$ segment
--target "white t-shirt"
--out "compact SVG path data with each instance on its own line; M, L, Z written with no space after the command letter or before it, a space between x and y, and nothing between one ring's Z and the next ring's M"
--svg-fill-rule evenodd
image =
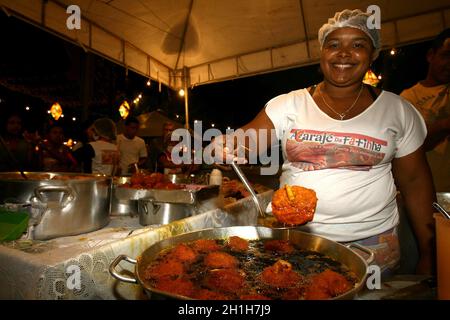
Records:
M114 144L109 142L98 140L100 141L91 142L89 143L94 150L95 155L92 161L92 173L98 173L108 175L112 174L113 165L114 161L119 157L118 147Z
M395 94L384 91L365 111L353 118L341 121L333 119L320 109L306 89L301 89L276 97L268 102L265 110L275 127L277 136L282 142L284 163L280 180L280 187L286 184L298 185L315 190L318 200L316 211L313 221L300 228L310 232L338 241L352 241L362 239L379 234L396 226L399 218L396 202L396 189L391 171L391 160L395 157L403 157L417 150L422 144L426 135L426 126L420 114L407 102Z
M123 134L117 135L117 143L120 153L120 165L122 170L122 174L126 174L129 173L128 165L138 162L140 158L144 158L147 157L147 151L144 140L141 138L136 136L132 139L127 139Z
M442 120L450 118L450 84L442 85L431 87L426 87L419 83L414 86L401 92L401 96L411 102L420 112L429 126L433 126L433 123L438 120ZM435 186L437 191L450 191L450 137L446 138L437 145L434 149L427 152L427 158L431 168Z

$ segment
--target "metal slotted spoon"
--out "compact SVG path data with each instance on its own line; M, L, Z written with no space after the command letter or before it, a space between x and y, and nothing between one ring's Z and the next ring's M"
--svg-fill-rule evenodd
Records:
M272 215L268 213L263 210L255 192L245 175L236 162L232 161L231 166L243 184L249 192L258 212L258 225L268 227L274 229L292 229L297 227L295 226L291 226L280 222Z

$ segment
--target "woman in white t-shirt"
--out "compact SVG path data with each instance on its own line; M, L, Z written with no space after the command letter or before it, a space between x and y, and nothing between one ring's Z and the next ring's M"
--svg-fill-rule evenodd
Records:
M367 19L369 15L359 10L345 10L338 13L320 29L318 38L321 46L320 66L325 80L317 85L278 96L268 102L265 108L248 124L243 127L244 132L248 129L265 129L273 135L267 135L267 146L281 141L284 161L279 185L299 185L316 190L318 201L313 221L301 227L301 229L341 242L359 242L376 250L376 262L384 269L393 269L399 261L400 255L396 230L399 220L396 198L397 188L403 196L417 238L421 256L416 272L430 274L434 272L432 202L436 199L428 165L422 147L426 134L426 126L420 114L407 102L395 94L370 87L362 83L363 77L381 48L379 30L367 28ZM215 139L214 148L220 148L223 139ZM219 151L220 158L230 156ZM261 139L255 137L260 147Z

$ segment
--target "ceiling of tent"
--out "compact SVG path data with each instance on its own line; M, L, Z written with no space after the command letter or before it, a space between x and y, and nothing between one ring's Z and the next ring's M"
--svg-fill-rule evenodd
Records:
M450 25L450 0L367 0L147 0L0 0L1 7L8 15L13 15L77 44L141 74L175 88L182 86L184 79L189 86L226 80L316 63L319 56L317 32L321 25L336 12L346 8L366 10L369 5L379 5L381 12L383 47L399 46L429 39ZM65 24L69 15L66 11L67 7L74 4L80 6L82 18L80 30L69 30Z
M162 136L165 123L169 122L173 124L175 128L183 128L183 124L180 123L171 119L166 115L162 112L157 110L147 113L141 114L137 117L140 123L139 131L138 132L138 136L143 137L155 137ZM117 129L118 133L123 133L125 125L123 120L118 122Z

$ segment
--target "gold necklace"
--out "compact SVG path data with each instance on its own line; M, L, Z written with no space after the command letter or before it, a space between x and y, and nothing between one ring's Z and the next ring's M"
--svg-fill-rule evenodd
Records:
M358 95L352 105L344 111L345 112L340 113L333 109L326 101L323 96L321 92L321 88L319 88L319 94L323 101L326 106L332 111L340 117L340 120L342 120L345 118L349 111L351 111L356 104L359 99L361 94L363 90L363 83L361 83L361 87L359 91Z

